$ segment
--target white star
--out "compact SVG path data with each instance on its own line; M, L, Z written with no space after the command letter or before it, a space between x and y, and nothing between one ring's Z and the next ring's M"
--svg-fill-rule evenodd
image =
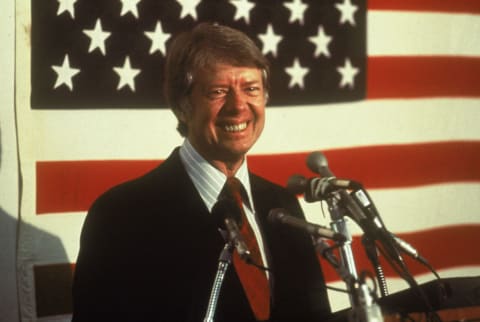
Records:
M351 23L352 26L356 26L355 25L354 13L357 11L358 7L350 2L350 0L342 0L345 1L341 4L336 4L335 7L340 11L341 15L340 20L340 24L343 24L347 22Z
M63 12L67 11L73 19L74 17L74 7L76 0L57 0L59 4L59 6L57 12L57 16L61 15Z
M181 19L189 15L196 20L197 20L197 15L196 8L201 1L202 0L177 0L180 4L182 8L180 19Z
M111 33L103 31L100 19L97 19L94 29L89 30L85 30L83 31L90 39L89 53L96 49L97 48L101 51L104 56L105 54L105 40L109 37Z
M303 26L304 20L304 13L308 6L305 4L300 0L293 0L293 2L291 3L285 3L284 5L290 9L291 13L291 17L290 15L289 23L294 23L297 19Z
M273 28L271 24L270 23L267 27L266 33L264 34L259 34L259 38L260 38L263 44L262 49L262 54L267 55L270 51L274 57L277 55L277 48L278 44L282 39L283 38L279 35L275 34Z
M166 53L166 43L170 36L170 34L168 34L164 33L161 24L158 20L155 30L151 32L146 31L145 34L151 41L151 45L149 53L151 54L158 50L159 51L164 54Z
M249 23L250 17L250 13L251 9L256 5L247 1L249 0L230 0L230 3L234 5L236 9L234 20L239 20L243 18L248 25Z
M359 69L355 67L352 66L350 60L347 58L343 67L338 67L337 70L341 75L342 77L339 87L344 87L348 86L351 88L355 87L354 86L354 77L359 73Z
M317 35L313 37L309 37L309 41L316 45L316 49L314 54L315 58L323 54L327 57L330 57L330 53L328 47L328 46L332 39L332 37L325 34L324 29L323 31L323 26L320 25L318 29Z
M289 88L291 88L296 85L303 89L304 87L304 79L305 75L309 72L309 69L301 66L298 58L295 58L294 62L292 66L285 69L288 74L290 75L291 79L290 78Z
M68 55L65 55L65 57L62 66L52 66L52 68L57 74L57 78L56 82L54 86L54 89L64 84L71 90L73 90L72 77L76 75L76 74L80 72L80 69L71 68L70 65Z
M123 16L127 14L129 11L134 17L138 18L138 13L137 4L142 0L120 0L122 3L122 7L121 16Z
M124 65L123 67L115 67L113 68L114 70L120 77L119 83L117 87L117 90L119 90L125 86L128 85L132 91L135 91L135 86L134 79L140 72L140 70L138 69L131 68L130 60L128 56L127 56L125 60Z

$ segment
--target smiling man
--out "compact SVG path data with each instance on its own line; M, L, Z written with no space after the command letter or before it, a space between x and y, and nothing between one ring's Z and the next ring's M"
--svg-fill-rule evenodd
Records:
M238 220L237 224L250 249L247 262L234 249L232 263L226 271L213 321L320 321L326 319L330 313L323 276L310 237L301 232L270 224L266 219L271 209L284 208L292 215L303 218L303 214L297 199L283 188L248 171L246 154L261 135L265 121L265 108L268 98L269 69L267 61L250 38L237 30L216 24L202 23L189 32L177 36L168 49L165 78L165 94L178 121L178 130L185 140L160 166L141 177L113 188L98 198L91 207L84 224L74 280L74 321L202 321L206 313L220 253L228 241L214 210L229 188L230 196L238 196L236 205L245 220ZM231 181L239 183L232 189ZM247 234L253 235L253 245Z
M179 119L185 124L188 131L186 136L197 152L205 159L210 161L212 165L228 176L234 175L242 163L245 155L259 137L264 127L265 115L266 93L262 77L262 71L256 67L239 67L224 63L218 63L213 66L202 69L196 72L194 77L195 81L193 85L189 99L189 106L195 106L182 113L178 113Z

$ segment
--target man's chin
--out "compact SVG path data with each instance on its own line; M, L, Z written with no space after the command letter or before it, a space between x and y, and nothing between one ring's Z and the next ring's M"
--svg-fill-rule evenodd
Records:
M248 152L251 146L248 146L242 145L240 146L226 146L221 149L222 153L221 154L222 159L226 161L235 161L242 160L247 152Z

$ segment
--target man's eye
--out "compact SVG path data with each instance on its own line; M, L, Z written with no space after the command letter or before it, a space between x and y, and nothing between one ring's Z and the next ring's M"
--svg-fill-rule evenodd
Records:
M252 96L255 96L259 94L261 89L259 88L261 87L252 86L251 87L247 87L246 90L247 93Z
M227 93L227 91L223 89L215 89L208 92L208 97L213 99L215 98L219 98L225 96Z

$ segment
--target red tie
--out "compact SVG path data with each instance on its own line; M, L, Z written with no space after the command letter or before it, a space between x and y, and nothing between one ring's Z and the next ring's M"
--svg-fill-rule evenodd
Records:
M270 313L270 292L269 283L265 271L258 267L247 263L241 259L237 252L233 253L233 261L235 269L239 277L252 309L258 321L268 320ZM231 177L227 179L227 186L232 196L240 209L241 215L240 231L251 254L250 258L256 265L264 266L261 256L258 244L253 231L249 223L244 210L241 192L243 188L241 183L236 177Z

